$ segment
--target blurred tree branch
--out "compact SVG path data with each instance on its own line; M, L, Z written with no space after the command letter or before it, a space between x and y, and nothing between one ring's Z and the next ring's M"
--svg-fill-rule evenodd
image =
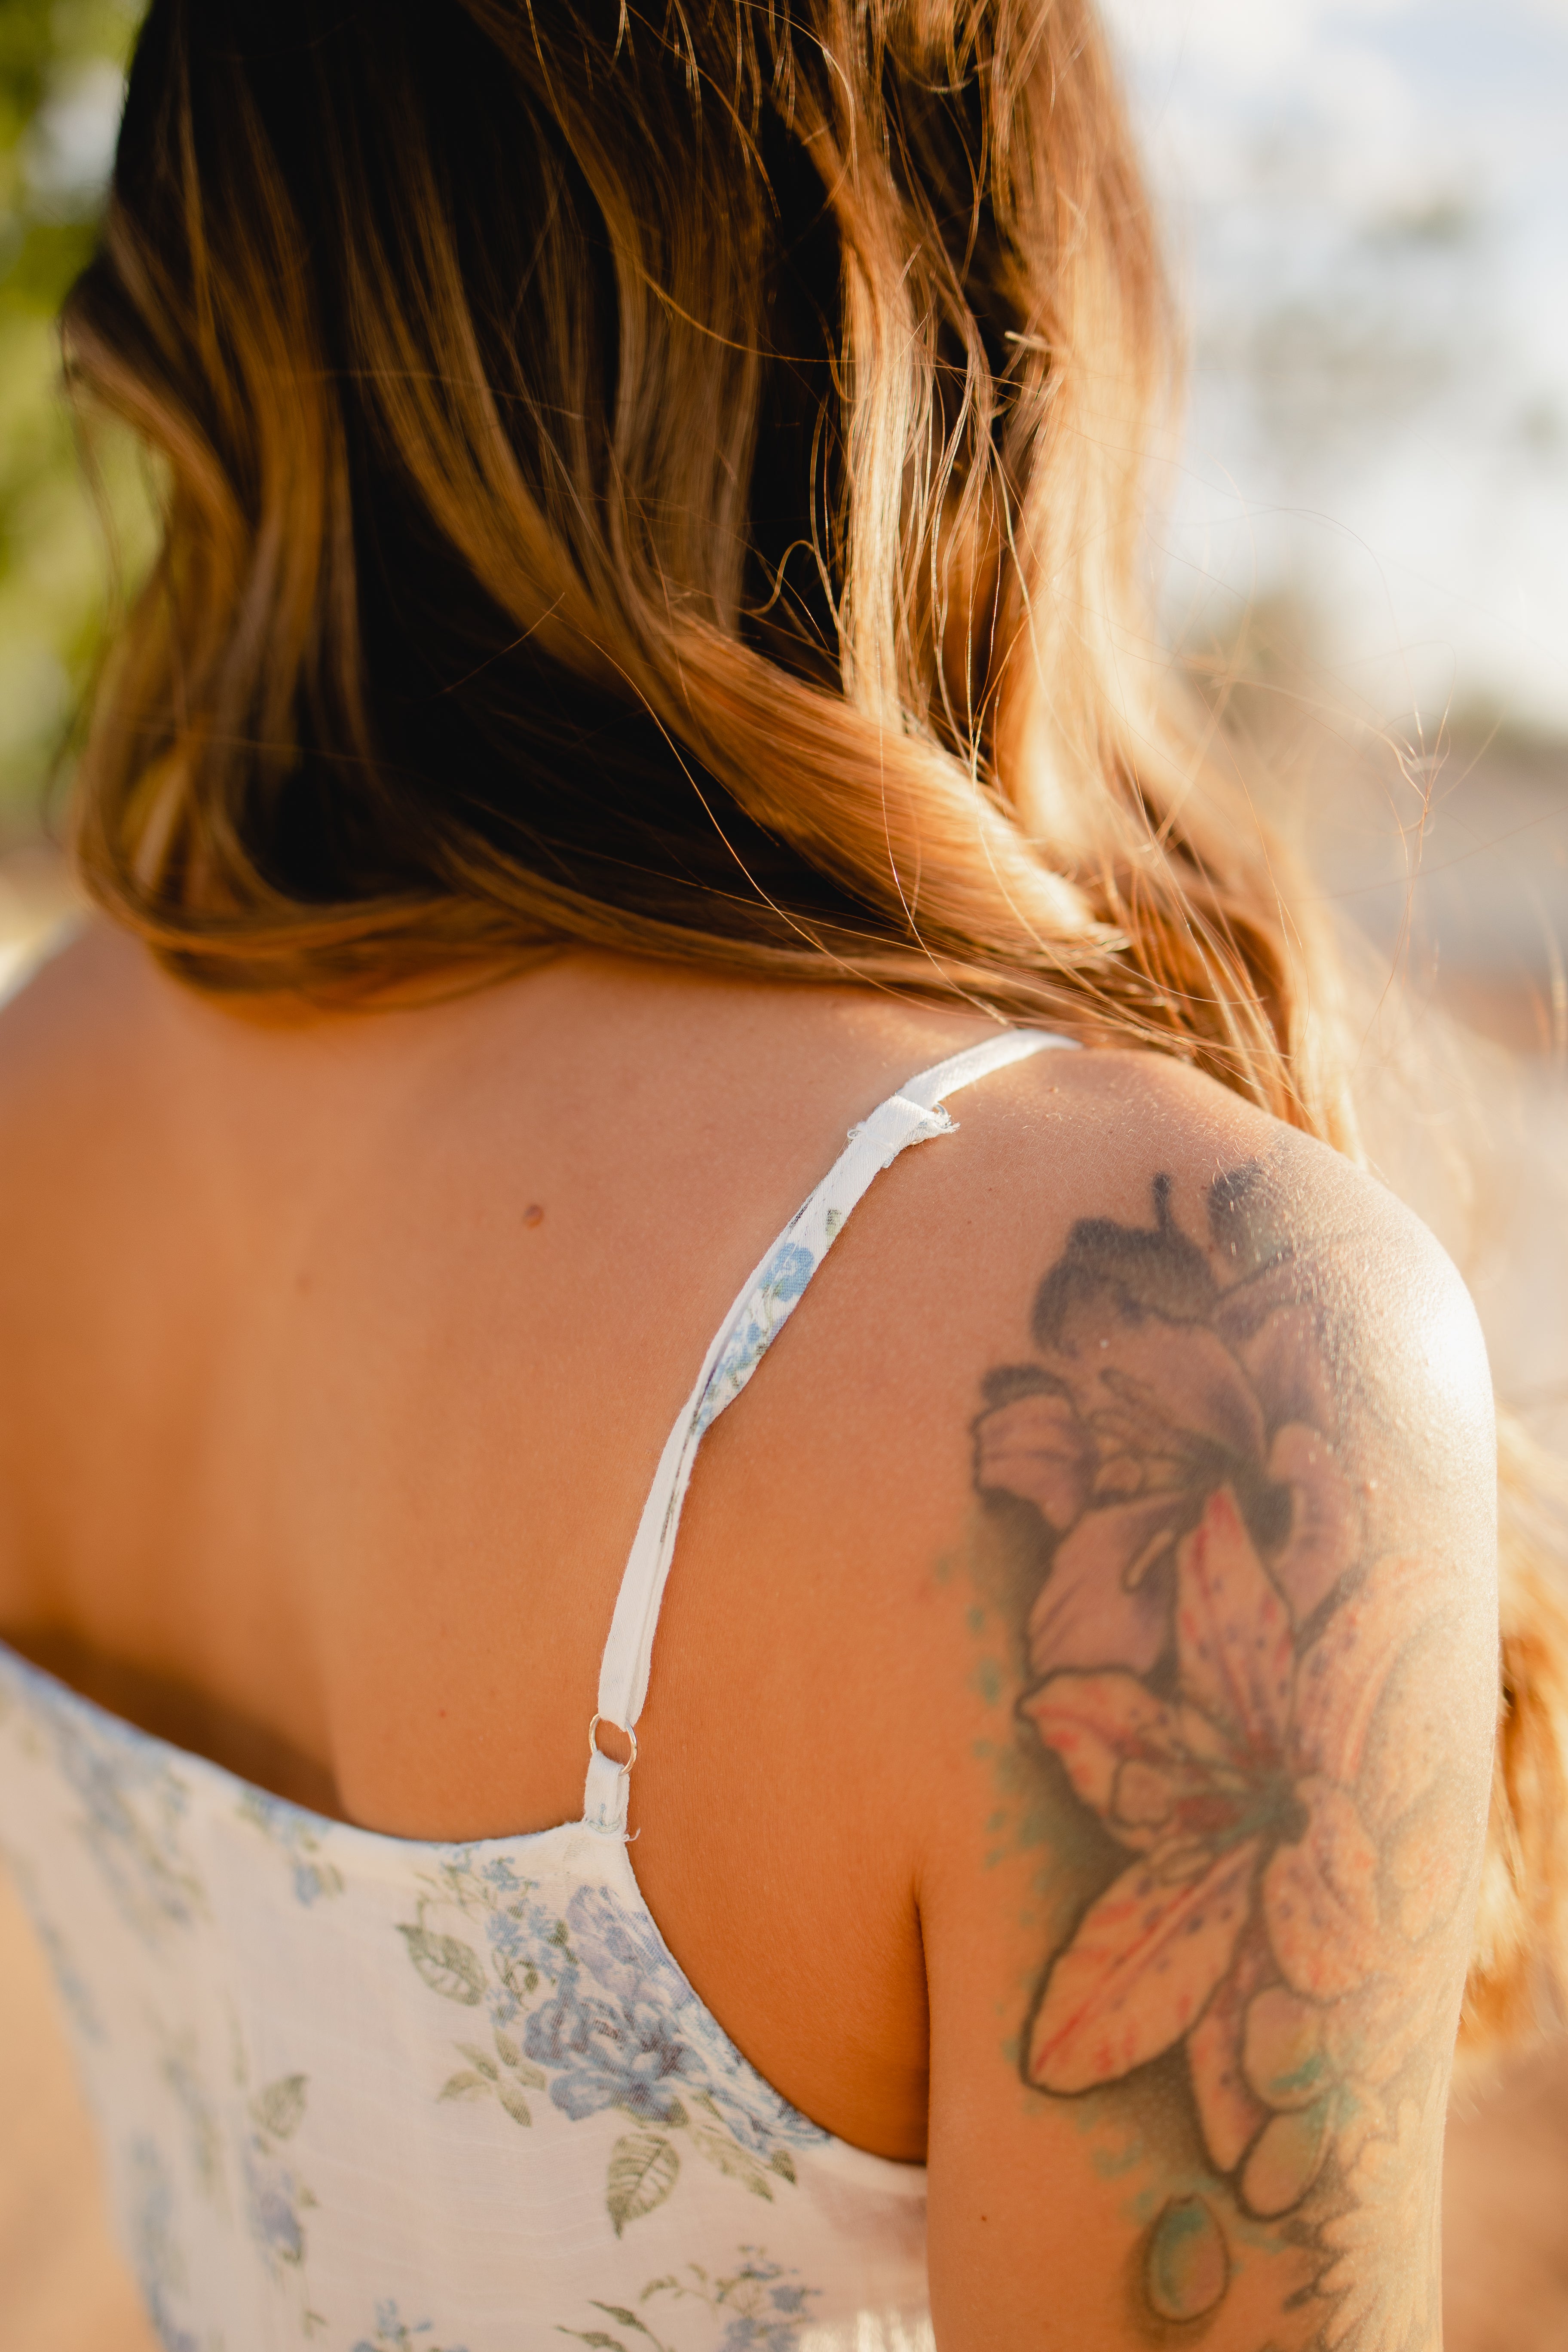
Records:
M141 14L140 0L4 0L0 7L0 845L37 831L68 769L73 722L100 648L110 604L111 572L102 518L80 472L71 415L61 392L55 314L72 280L90 255L101 208L123 89L123 68ZM151 542L151 506L134 454L122 436L106 432L100 459L103 490L125 567L133 574Z

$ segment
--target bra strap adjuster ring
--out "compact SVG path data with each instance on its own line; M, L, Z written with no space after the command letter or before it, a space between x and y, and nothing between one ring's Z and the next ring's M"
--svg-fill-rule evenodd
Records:
M630 1743L630 1755L624 1764L617 1765L616 1769L623 1779L627 1778L637 1759L637 1743L635 1730L629 1727L614 1722L613 1718L603 1717L597 1709L592 1717L588 1733L588 1748L591 1763L596 1758L614 1764L616 1759L605 1756L597 1745L596 1735L601 1721L611 1721L613 1727L621 1731Z

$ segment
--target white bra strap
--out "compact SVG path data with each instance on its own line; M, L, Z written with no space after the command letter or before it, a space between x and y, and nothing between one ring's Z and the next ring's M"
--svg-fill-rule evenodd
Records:
M596 1747L596 1726L602 1720L632 1734L647 1696L654 1636L686 1493L699 1445L709 1426L746 1385L847 1219L874 1180L907 1146L952 1130L954 1124L941 1106L945 1097L998 1069L1047 1049L1071 1046L1074 1041L1047 1032L1010 1030L943 1061L911 1079L850 1131L846 1149L753 1271L707 1352L694 1388L665 1445L625 1571L603 1657L584 1801L584 1821L592 1827L617 1833L625 1830L630 1766L620 1767Z

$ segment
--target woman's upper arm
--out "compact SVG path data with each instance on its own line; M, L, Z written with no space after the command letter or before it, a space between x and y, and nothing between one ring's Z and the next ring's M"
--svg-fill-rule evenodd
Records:
M1223 2352L1425 2352L1438 2343L1436 2223L1443 2113L1486 1815L1495 1690L1490 1393L1468 1300L1438 1251L1378 1189L1299 1139L1279 1137L1263 1158L1207 1175L1151 1168L1142 1221L1084 1213L1019 1303L1018 1343L975 1399L973 1512L952 1568L973 1646L953 1714L954 1765L933 1816L919 1893L931 2006L931 2230L933 2306L942 2352L1057 2342L1080 2352L1192 2342Z

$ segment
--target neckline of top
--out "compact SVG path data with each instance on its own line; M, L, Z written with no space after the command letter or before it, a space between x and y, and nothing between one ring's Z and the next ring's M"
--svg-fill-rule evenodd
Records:
M313 1834L328 1833L408 1850L433 1853L514 1845L590 1826L579 1820L563 1822L540 1830L508 1832L482 1838L424 1839L375 1829L343 1817L325 1813L253 1781L198 1749L185 1748L112 1710L0 1639L0 1670L8 1670L24 1685L39 1685L50 1706L80 1715L117 1744L159 1756L176 1778L185 1776L216 1784L231 1793L237 1808L247 1801L268 1813L286 1813L309 1825Z

